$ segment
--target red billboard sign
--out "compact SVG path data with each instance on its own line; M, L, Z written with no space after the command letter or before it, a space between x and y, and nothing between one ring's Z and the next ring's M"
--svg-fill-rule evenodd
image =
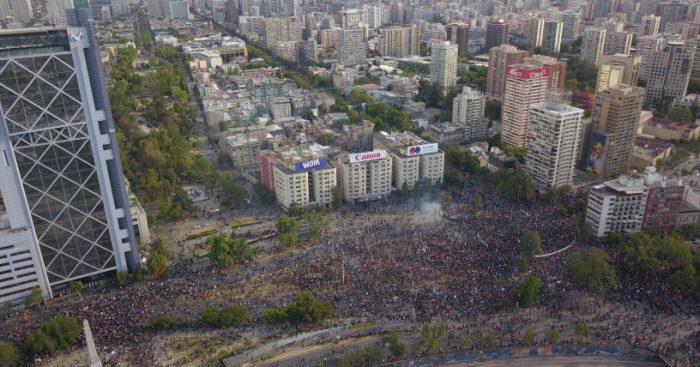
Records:
M507 66L506 74L509 76L516 77L522 79L531 79L535 78L548 77L550 72L549 68L544 67L540 68L525 68L514 66Z

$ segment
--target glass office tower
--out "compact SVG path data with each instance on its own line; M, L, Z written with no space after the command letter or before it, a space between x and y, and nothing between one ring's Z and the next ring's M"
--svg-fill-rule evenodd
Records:
M27 296L35 286L39 286L47 297L51 297L51 289L73 280L82 279L115 270L121 271L139 267L138 256L107 92L94 29L88 10L79 8L68 13L69 27L0 30L0 200L0 303L15 301Z

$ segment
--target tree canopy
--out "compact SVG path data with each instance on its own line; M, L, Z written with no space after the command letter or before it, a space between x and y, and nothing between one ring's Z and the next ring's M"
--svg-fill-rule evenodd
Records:
M541 287L541 282L539 278L535 276L531 276L526 280L518 285L516 288L516 293L518 300L520 306L525 307L530 307L535 305L538 293Z
M275 309L270 309L264 310L261 314L261 320L266 323L270 324L283 323L288 322L293 324L310 323L315 323L328 318L333 314L334 308L331 303L317 300L310 292L303 292L296 296L294 302L286 307L282 306Z
M58 350L65 349L76 341L81 329L76 319L72 317L62 316L57 316L45 323L45 325L38 329L28 337L25 343L28 350L34 354L51 354Z
M568 258L567 269L568 274L572 282L578 287L585 288L591 293L598 294L602 294L604 283L613 287L617 285L617 277L614 268L608 263L608 254L601 250L595 249L589 255L584 255L578 251L571 253Z
M219 267L225 268L246 261L252 257L252 251L246 242L245 238L238 237L233 234L230 237L222 233L210 236L207 240L207 244L210 246L208 254L210 261Z

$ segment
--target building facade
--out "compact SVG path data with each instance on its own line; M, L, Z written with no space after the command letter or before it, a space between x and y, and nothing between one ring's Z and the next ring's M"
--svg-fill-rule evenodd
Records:
M508 43L508 39L509 25L504 19L494 19L487 22L486 33L485 50L490 50L491 48L499 46Z
M469 45L470 25L467 23L453 23L446 26L446 40L451 42L457 44L458 48L458 58L467 58L469 54Z
M453 109L452 122L464 128L464 141L475 141L486 137L488 126L488 122L484 117L486 97L483 93L465 86L462 92L455 97L453 103Z
M129 200L126 191L95 30L87 9L70 14L68 21L72 26L65 28L0 30L0 150L0 190L7 219L4 233L0 234L0 250L9 261L0 264L0 273L11 275L0 280L0 303L19 300L30 294L33 287L40 287L47 298L52 294L51 288L63 286L69 282L115 271L124 271L139 267L139 257L129 211Z
M530 111L530 107L535 104L543 102L546 100L549 69L530 64L516 64L507 67L505 93L502 108L501 131L501 141L505 144L516 147L525 148L527 142L528 126L531 116Z
M345 202L359 202L375 200L387 197L391 194L392 170L392 160L385 150L376 150L367 152L343 154L339 156L336 167L338 170L338 182L341 186Z
M559 21L553 20L549 20L544 23L544 28L541 49L541 53L547 55L551 55L558 54L560 51L562 39L563 23Z
M527 152L525 170L531 178L536 189L543 193L549 188L557 188L571 185L579 148L582 124L583 110L568 105L568 104L551 101L533 105L530 110L531 117L528 128Z
M669 105L682 99L686 94L695 55L695 46L686 42L672 41L666 41L652 56L646 87L645 103L655 109L667 110Z
M583 33L580 59L588 63L594 65L598 65L603 54L606 36L606 30L602 28L586 28Z
M431 82L437 84L440 88L443 94L450 88L454 86L456 82L457 74L458 46L447 41L433 44L432 51L430 73Z
M338 63L345 66L362 65L366 63L367 59L367 44L365 38L365 33L363 29L352 29L348 30L342 30L340 33L340 37L338 43Z
M489 62L487 74L486 95L488 99L494 99L502 102L505 91L506 71L508 65L518 64L523 63L528 56L527 50L520 50L516 47L511 45L504 45L492 48L489 52Z

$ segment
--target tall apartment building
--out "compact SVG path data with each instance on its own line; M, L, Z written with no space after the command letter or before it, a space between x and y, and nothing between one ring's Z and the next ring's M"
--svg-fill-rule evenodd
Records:
M388 151L392 161L392 184L399 189L406 188L411 190L420 182L438 184L442 182L444 173L445 155L443 151L439 150L437 143L428 143L411 132L395 133L378 132L374 134L373 139L374 148Z
M684 3L677 0L672 1L664 2L657 4L656 14L660 17L660 29L662 32L666 32L667 25L680 22L687 20L689 6L688 3Z
M508 43L508 39L509 25L504 19L492 19L487 23L486 32L485 50L490 50L491 48L499 46Z
M111 0L111 6L112 14L115 18L116 17L126 16L130 14L129 1L127 0Z
M567 68L567 62L548 56L540 55L534 55L526 58L523 62L539 66L550 69L549 70L547 89L548 91L563 90L565 89L566 74Z
M545 19L538 17L530 17L525 20L524 28L524 32L525 39L528 45L533 48L537 48L542 46L543 36L544 31Z
M366 64L367 58L367 45L364 30L362 29L350 29L348 30L343 30L340 34L338 45L338 63L347 66Z
M544 23L544 27L542 43L541 48L541 53L547 55L551 55L556 54L560 52L562 38L563 26L563 22L553 20L549 20Z
M658 16L652 14L648 15L642 17L641 22L639 26L639 30L638 34L641 38L641 36L656 35L659 33L661 18Z
M525 170L528 175L532 178L535 188L544 193L550 187L554 188L567 186L571 185L580 142L582 124L583 110L571 106L567 104L553 101L534 104L530 110L531 117L528 128L527 151Z
M301 67L310 64L316 63L318 60L318 58L316 46L316 42L313 40L309 40L307 41L301 41L295 42L296 56L297 65Z
M606 36L606 30L602 28L586 28L583 33L580 59L592 65L598 65L603 54Z
M601 60L601 66L606 64L622 66L622 72L619 83L634 86L636 86L638 81L641 67L641 61L642 57L639 55L634 55L615 54L611 55L604 55Z
M69 282L110 272L137 268L140 261L129 211L129 200L126 191L96 34L88 9L81 9L69 14L69 27L0 30L0 163L0 194L3 206L0 223L0 256L6 261L0 262L0 303L17 301L29 295L33 287L40 287L46 297L52 296L51 288L64 285Z
M453 23L445 26L446 34L446 40L451 42L457 44L458 48L458 58L467 58L469 53L469 44L470 24L466 23Z
M464 141L475 141L486 137L488 126L488 122L484 117L486 97L481 91L474 90L468 87L463 87L463 91L454 98L453 107L452 122L464 128Z
M329 208L332 204L332 190L337 184L337 174L336 169L325 158L320 158L304 162L299 162L289 165L282 163L278 163L273 166L274 190L278 203L287 210L291 207L292 203L297 203L302 209L313 208Z
M430 76L431 82L437 84L440 88L443 94L451 87L455 85L457 74L458 46L447 41L434 44L431 51L432 53L431 57Z
M511 45L503 45L492 48L489 52L489 62L487 75L486 94L487 98L502 101L505 91L506 70L508 65L518 64L523 63L528 56L528 52L524 50L520 50L516 47Z
M672 229L677 225L680 211L683 204L685 188L681 183L671 181L665 176L657 172L655 167L647 167L642 174L623 175L618 178L593 187L590 191L586 217L587 222L590 223L596 237L602 237L611 232L629 234L644 230L662 231Z
M641 61L639 75L639 80L647 81L650 75L653 56L663 43L663 37L656 35L645 36L639 37L636 45L637 53L641 58Z
M6 16L12 16L16 22L23 23L27 22L32 19L34 15L32 6L30 0L0 0L0 10L3 10L0 13L0 20Z
M580 35L581 31L582 18L580 12L573 10L568 10L560 13L560 19L563 23L562 42L567 43L571 43L577 40Z
M341 11L339 13L341 27L345 29L353 29L359 27L363 20L363 13L358 9L351 9L347 10Z
M653 108L667 109L670 104L683 98L686 94L695 55L695 46L686 42L668 41L660 47L651 57L651 63L647 80L646 93L644 102Z
M598 74L596 84L595 92L599 92L611 88L616 87L622 84L621 80L624 73L624 65L620 64L612 63L603 63L598 69Z
M385 150L376 150L367 152L343 154L338 158L336 167L338 171L338 183L341 185L345 201L352 202L360 202L380 199L389 196L391 192L392 172L392 160Z
M287 18L264 18L264 33L263 35L265 43L268 46L278 42L294 42L301 41L303 37L302 24L294 17Z
M592 130L588 145L588 153L586 165L588 171L602 178L607 179L627 173L633 153L634 141L638 127L639 119L644 99L644 88L621 85L616 87L606 89L597 93L592 116Z
M629 32L607 32L604 47L603 53L606 55L619 54L629 54L631 49L633 34Z
M392 26L381 29L381 34L379 42L379 51L382 56L401 57L420 54L420 39L418 26L414 24L404 27L396 26Z
M66 9L74 9L73 0L48 0L46 4L47 10L47 15L48 19L51 24L66 24Z
M530 64L516 64L507 67L505 92L503 101L501 125L501 141L510 146L526 148L528 134L528 126L531 118L530 111L531 106L538 103L544 102L546 99L549 70L550 69Z

